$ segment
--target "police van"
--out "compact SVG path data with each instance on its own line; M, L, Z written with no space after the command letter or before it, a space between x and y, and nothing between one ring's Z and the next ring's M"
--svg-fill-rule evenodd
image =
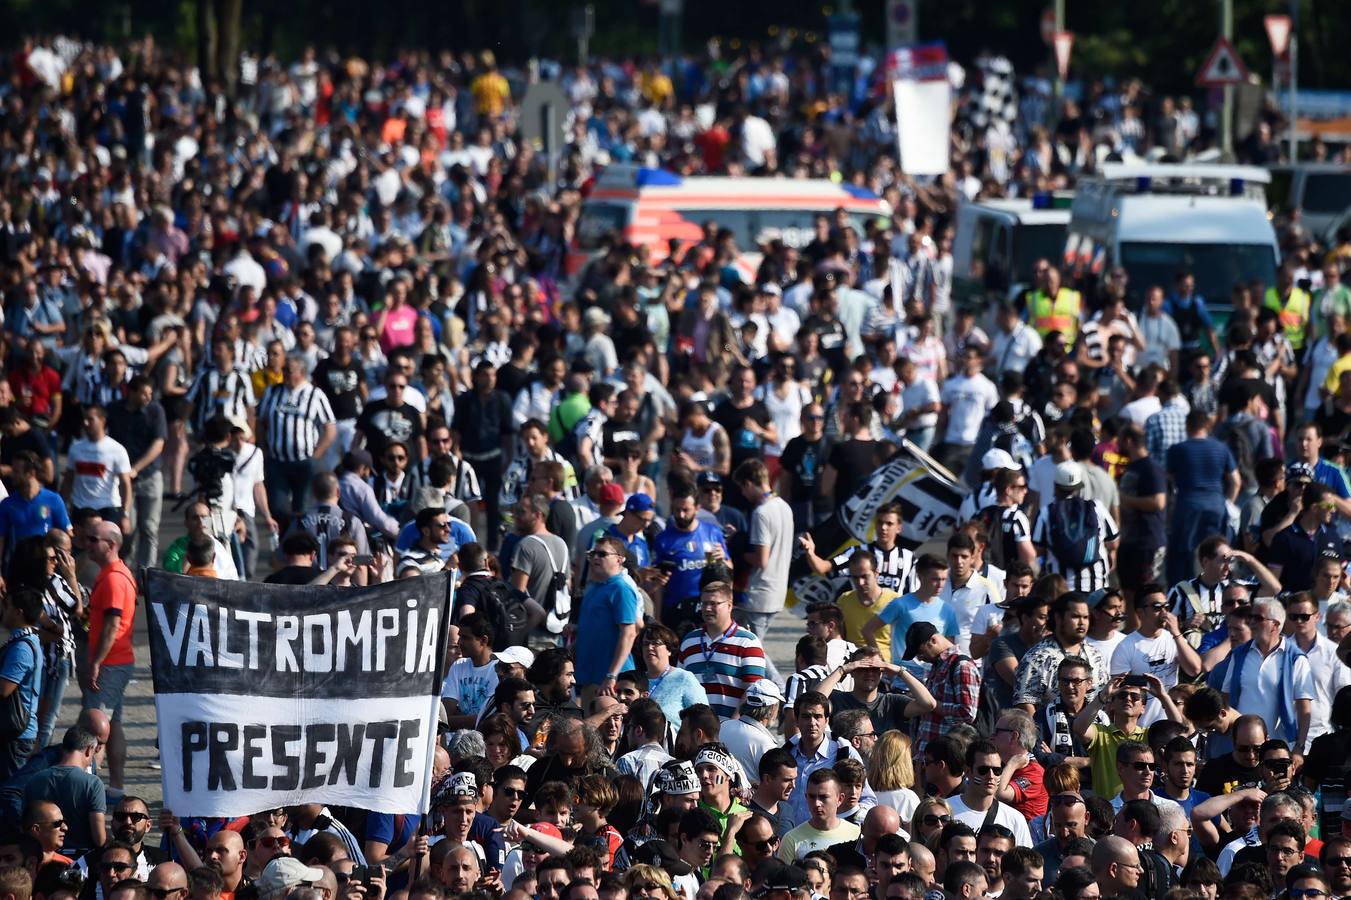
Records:
M1276 235L1268 212L1265 190L1271 179L1267 170L1258 167L1202 164L1161 164L1111 163L1104 165L1102 174L1080 179L1073 202L1063 258L1067 281L1091 282L1106 269L1120 264L1127 271L1131 292L1139 299L1155 284L1170 292L1179 271L1189 271L1195 276L1196 288L1212 307L1226 308L1234 285L1260 282L1264 289L1274 284L1279 255Z
M961 202L958 209L953 249L953 298L959 305L984 306L986 302L1001 302L1015 297L1032 284L1034 267L1037 259L1058 260L1066 240L1072 194L1058 192L1054 194L1042 193L1028 199L993 199Z

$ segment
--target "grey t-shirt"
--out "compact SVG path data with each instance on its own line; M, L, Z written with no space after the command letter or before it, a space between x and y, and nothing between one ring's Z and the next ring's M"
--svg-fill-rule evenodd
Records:
M89 813L106 813L106 795L104 785L99 778L77 767L58 765L37 773L25 786L24 795L26 806L40 800L54 803L63 811L68 827L65 847L75 849L93 849L94 842L90 827Z
M784 608L792 557L794 526L791 508L785 500L773 494L754 509L750 518L749 545L769 548L769 558L766 566L751 573L748 584L746 608L752 612L767 613L780 611Z
M512 559L512 571L524 571L527 575L527 593L546 610L550 608L546 593L550 579L555 572L569 573L569 550L565 541L554 534L528 535L517 543Z

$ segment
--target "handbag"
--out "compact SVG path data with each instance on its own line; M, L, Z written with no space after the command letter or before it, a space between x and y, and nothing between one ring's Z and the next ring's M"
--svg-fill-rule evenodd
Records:
M19 738L29 726L33 714L24 703L21 689L16 689L4 698L0 699L0 741L8 742ZM32 629L25 629L9 640L0 650L0 659L7 659L11 647L18 643L28 643L25 639L34 633ZM30 643L29 648L34 655L34 664L33 673L30 678L36 677L38 662L36 653Z

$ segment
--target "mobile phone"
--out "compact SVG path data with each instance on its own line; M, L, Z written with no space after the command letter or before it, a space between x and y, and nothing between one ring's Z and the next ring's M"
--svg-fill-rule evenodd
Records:
M1148 686L1148 682L1144 675L1128 675L1123 682L1123 686L1144 688Z
M352 561L355 566L371 566L374 562L374 557L368 553L363 555L357 555L352 558Z
M664 574L668 576L672 575L676 570L676 564L671 561L663 561L658 564L657 569Z

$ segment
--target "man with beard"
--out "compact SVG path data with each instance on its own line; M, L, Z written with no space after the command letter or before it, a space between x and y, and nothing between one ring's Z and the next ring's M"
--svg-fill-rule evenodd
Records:
M247 851L242 838L238 832L222 830L211 837L207 844L203 860L205 864L219 873L224 883L223 900L233 900L236 893L244 884L245 867Z
M728 559L729 553L722 528L697 516L699 509L693 486L683 482L673 488L670 503L670 518L665 529L656 536L653 545L653 563L660 573L657 579L664 580L662 595L662 620L667 622L694 620L700 591L699 584L701 575L707 562Z
M134 852L127 844L115 840L109 842L102 847L96 872L97 878L93 895L96 900L111 898L113 887L120 882L129 879L137 879Z
M152 822L146 802L138 797L127 795L115 806L112 816L113 821L112 834L113 839L125 843L133 849L137 878L143 880L148 877L152 869L169 858L167 852L156 846L146 846L144 840L150 829Z
M1087 595L1081 592L1071 591L1057 597L1051 608L1051 633L1031 648L1018 666L1013 702L1032 715L1037 707L1054 699L1059 665L1066 657L1076 656L1085 658L1090 665L1091 689L1095 691L1108 683L1108 666L1099 652L1085 641L1090 619Z

